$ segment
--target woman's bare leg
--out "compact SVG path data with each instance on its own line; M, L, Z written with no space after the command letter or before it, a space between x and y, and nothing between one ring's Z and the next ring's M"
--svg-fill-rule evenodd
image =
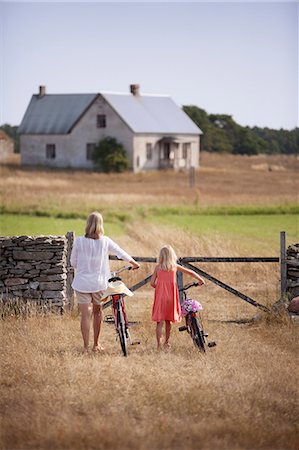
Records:
M90 305L88 304L79 304L79 308L81 315L81 331L83 340L84 348L84 352L88 352L89 342L90 322Z
M101 305L93 304L93 321L94 341L93 351L101 350L102 348L98 343L101 329L102 319L102 309Z

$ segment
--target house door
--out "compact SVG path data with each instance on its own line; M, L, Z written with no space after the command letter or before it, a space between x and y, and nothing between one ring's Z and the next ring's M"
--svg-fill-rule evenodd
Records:
M170 153L171 149L170 147L170 143L164 143L163 146L163 150L162 148L163 154L162 158L164 161L168 161L170 158Z
M165 168L165 169L174 167L174 149L172 148L172 144L168 142L165 142L161 144L160 149L160 159L159 164L160 168Z

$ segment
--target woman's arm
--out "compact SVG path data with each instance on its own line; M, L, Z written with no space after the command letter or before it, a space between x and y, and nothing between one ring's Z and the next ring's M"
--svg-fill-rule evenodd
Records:
M129 262L133 267L133 270L138 269L140 266L141 265L132 258Z
M76 268L77 266L78 252L77 237L74 241L72 250L71 255L70 262L72 267Z
M138 262L137 262L126 252L117 244L110 238L108 238L108 250L109 254L111 254L115 255L119 258L129 262L133 267L133 269L138 269L140 266Z
M193 277L194 278L201 283L200 284L200 285L204 285L205 283L204 279L197 274L197 273L192 270L186 268L180 265L177 265L177 270L178 270Z
M150 284L154 289L156 286L157 270L157 266L156 266L153 274L150 281Z

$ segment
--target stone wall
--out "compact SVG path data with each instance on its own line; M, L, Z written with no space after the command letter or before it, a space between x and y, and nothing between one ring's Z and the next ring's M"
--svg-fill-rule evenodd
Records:
M70 304L72 300L72 293L70 289L70 277L72 277L72 272L69 268L69 259L73 238L73 234L69 233L65 236L39 236L35 237L29 236L0 237L0 299L4 300L13 298L30 299L40 300L53 305L62 306L66 304Z
M291 300L295 297L299 296L299 243L291 245L287 248L287 292L289 300Z

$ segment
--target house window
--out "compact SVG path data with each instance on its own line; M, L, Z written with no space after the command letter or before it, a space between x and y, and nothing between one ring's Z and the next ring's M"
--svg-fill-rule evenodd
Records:
M187 159L188 155L188 153L191 147L190 143L183 143L182 152L182 157L183 159Z
M86 159L88 160L92 160L94 151L95 149L95 144L93 143L87 143L86 146Z
M46 144L46 158L49 159L55 159L56 157L56 145L54 144Z
M153 155L152 154L152 145L151 143L147 143L146 146L146 158L147 160L151 160Z
M100 128L105 128L106 126L106 116L101 114L102 115L97 115L97 127Z
M141 157L137 156L136 161L136 167L139 168L140 164L140 158Z

